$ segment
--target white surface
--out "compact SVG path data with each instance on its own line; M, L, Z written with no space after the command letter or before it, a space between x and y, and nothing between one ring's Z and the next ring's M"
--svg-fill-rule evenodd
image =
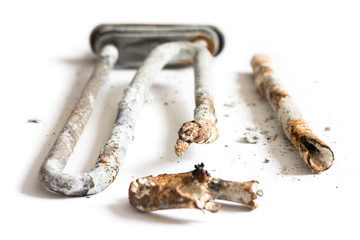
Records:
M356 1L303 1L296 3L288 1L254 1L226 3L226 1L152 1L41 1L9 1L0 3L0 59L2 88L0 96L2 113L0 126L2 158L1 185L1 239L104 239L112 237L116 239L148 239L211 238L226 236L245 239L299 239L320 237L324 239L359 239L358 223L360 195L358 191L360 165L358 149L359 58L360 54L359 5ZM62 127L90 75L94 60L88 41L91 30L100 23L194 23L213 24L222 29L226 37L225 51L215 60L214 73L216 91L215 100L220 136L216 142L207 146L193 145L182 158L176 157L173 150L178 130L182 123L192 118L193 103L193 69L165 71L159 76L152 89L155 98L142 110L136 130L136 138L129 148L125 162L115 182L104 192L89 198L66 198L46 192L38 181L37 171ZM143 214L128 205L127 192L130 182L139 177L154 174L189 171L201 161L213 176L240 181L257 179L264 192L257 209L252 211L238 205L224 204L217 214L192 210L175 210ZM254 53L266 53L272 58L277 75L298 103L303 114L319 137L331 146L335 154L335 161L331 169L319 175L312 175L283 134L277 120L268 118L274 115L268 103L258 94L252 81L249 61ZM116 114L115 109L125 87L134 75L134 69L113 72L94 113L66 169L71 172L90 170L108 136ZM242 142L247 127L256 127L259 132L267 130L256 145ZM39 119L39 124L28 123L28 119Z

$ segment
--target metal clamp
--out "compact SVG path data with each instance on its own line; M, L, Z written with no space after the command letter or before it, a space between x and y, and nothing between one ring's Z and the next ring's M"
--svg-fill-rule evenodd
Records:
M90 39L92 48L98 59L88 83L84 90L80 99L69 117L67 122L50 151L40 170L39 176L42 183L48 190L70 196L81 196L99 193L109 186L115 179L125 156L126 150L132 140L138 114L143 105L154 78L166 65L181 66L193 63L195 74L195 96L196 108L194 114L194 120L184 124L179 133L179 138L175 148L177 156L183 154L192 142L197 143L209 143L215 141L217 137L216 120L213 103L211 73L212 63L212 55L219 55L224 45L224 38L219 30L211 26L167 25L99 25L92 33ZM90 172L74 174L64 173L63 170L91 114L101 90L108 78L110 71L115 67L131 67L138 66L142 63L134 78L125 90L124 95L118 106L118 114L111 135L102 150L97 160L94 168Z

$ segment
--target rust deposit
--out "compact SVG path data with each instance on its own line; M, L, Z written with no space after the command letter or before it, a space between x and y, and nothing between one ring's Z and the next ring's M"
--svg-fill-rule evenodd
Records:
M230 201L243 204L252 209L258 208L255 202L258 196L262 196L263 192L257 189L258 181L238 182L228 181L217 178L213 178L204 168L204 163L196 165L194 170L189 172L173 174L163 174L153 177L152 175L140 178L131 183L129 189L129 201L132 206L142 211L152 211L168 209L190 208L206 210L212 212L217 212L221 207L220 203L215 202L216 199Z
M251 63L255 78L255 83L261 95L267 98L268 101L277 114L283 129L286 135L293 144L300 155L313 173L319 173L331 167L334 160L334 155L330 147L321 140L313 133L308 124L304 121L299 109L292 98L284 89L274 75L271 65L271 61L269 57L264 55L256 55L252 58Z

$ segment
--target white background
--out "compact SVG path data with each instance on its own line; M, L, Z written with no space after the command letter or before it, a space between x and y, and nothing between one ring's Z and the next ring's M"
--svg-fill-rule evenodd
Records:
M2 113L0 122L1 170L0 239L7 239L180 239L213 239L221 237L240 239L326 239L359 239L360 196L358 186L360 178L359 141L359 110L360 8L356 1L133 1L9 1L0 3L0 75L1 81L0 108ZM225 49L215 61L214 69L215 91L215 106L218 118L219 139L209 146L193 145L183 157L176 157L173 150L179 128L183 122L191 120L194 107L192 69L166 70L160 74L152 89L153 99L142 111L136 128L135 139L129 148L123 165L115 182L102 193L90 197L70 198L56 195L44 190L37 177L39 169L77 100L90 75L95 58L89 47L89 34L94 27L102 23L166 23L213 24L224 32L226 39ZM265 196L258 200L259 208L253 211L236 204L224 204L217 214L187 209L145 213L141 213L129 205L127 193L130 182L141 176L190 171L199 162L204 162L207 170L214 176L237 181L258 180ZM258 93L253 83L249 62L254 53L266 53L272 58L275 72L294 98L316 134L333 148L335 160L331 169L319 175L312 175L283 133L276 118L268 120L274 115L270 106ZM85 172L92 168L99 152L108 137L123 90L132 79L136 70L118 70L113 72L88 125L66 169L67 172ZM256 127L262 133L259 144L247 144L243 142L244 133L248 127ZM29 119L36 119L40 123L28 123Z

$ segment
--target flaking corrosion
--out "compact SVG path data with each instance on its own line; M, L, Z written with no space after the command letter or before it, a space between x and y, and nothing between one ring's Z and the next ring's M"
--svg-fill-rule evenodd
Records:
M155 177L149 176L137 179L130 184L129 191L129 201L131 205L142 211L152 211L168 209L187 208L204 209L213 212L217 212L220 208L220 204L215 202L215 199L225 200L243 204L252 209L257 208L257 204L253 201L263 194L261 190L257 190L258 181L240 182L227 181L219 178L213 178L207 171L203 169L204 163L195 165L195 170L189 172L174 174L162 174Z
M218 136L218 132L216 127L214 123L206 119L196 120L185 123L180 129L178 133L178 139L175 146L175 153L179 156L183 155L189 147L191 143L196 143L201 144L206 143L210 143L216 140Z
M272 107L277 114L285 133L297 150L305 162L310 168L312 172L319 173L331 167L334 159L334 155L330 147L317 137L311 130L307 123L304 121L300 112L290 95L289 95L275 78L271 65L270 57L263 55L255 55L251 61L251 65L253 69L255 78L255 83L261 94L266 97Z

